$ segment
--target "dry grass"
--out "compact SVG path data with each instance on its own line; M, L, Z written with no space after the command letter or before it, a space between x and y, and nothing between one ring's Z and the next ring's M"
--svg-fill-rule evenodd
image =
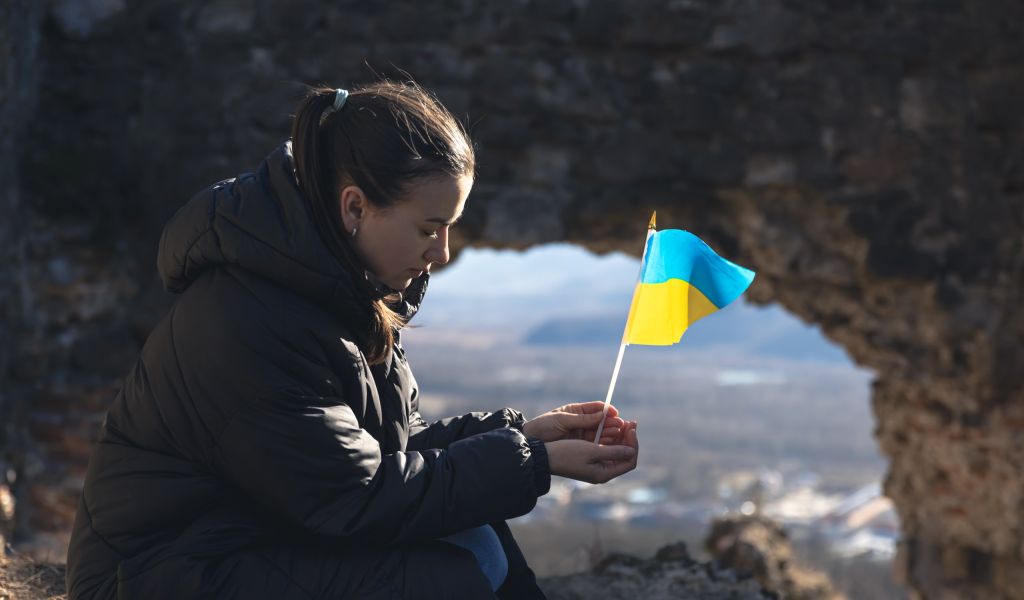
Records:
M25 557L15 554L6 556L0 551L0 600L65 600L65 571L63 565L53 565L37 563Z

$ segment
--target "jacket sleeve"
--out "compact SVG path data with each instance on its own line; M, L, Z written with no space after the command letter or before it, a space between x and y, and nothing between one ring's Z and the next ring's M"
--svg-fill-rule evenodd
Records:
M471 436L501 428L513 428L521 431L526 419L522 412L507 407L495 412L471 412L460 416L442 419L428 424L419 412L419 389L413 378L408 418L410 431L407 446L409 450L445 449L453 442ZM398 343L395 350L396 359L404 363L411 371L403 348Z
M491 521L519 516L532 510L538 496L546 493L551 480L544 444L510 428L500 428L454 441L444 449L430 449L382 454L378 441L358 425L354 412L339 398L290 393L258 399L232 419L219 437L215 458L216 467L250 497L304 531L320 535L354 538L373 545L392 545L442 536Z
M423 419L418 410L414 409L409 416L410 433L407 447L411 450L442 449L447 448L454 442L475 435L502 428L512 428L521 432L526 419L522 413L510 408L504 408L496 412L473 412L460 416L442 419L429 424Z

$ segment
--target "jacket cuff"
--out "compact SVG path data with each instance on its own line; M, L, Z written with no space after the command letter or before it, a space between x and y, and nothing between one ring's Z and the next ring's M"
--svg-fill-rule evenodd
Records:
M527 420L524 414L514 409L506 408L505 410L509 420L509 427L517 430L523 433L523 428Z
M544 442L537 438L526 438L530 448L533 464L534 483L536 491L538 497L542 496L548 492L550 488L551 475L548 455L546 447Z

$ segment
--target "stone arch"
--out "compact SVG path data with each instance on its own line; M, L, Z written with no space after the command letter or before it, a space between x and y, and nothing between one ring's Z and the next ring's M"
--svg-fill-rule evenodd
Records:
M446 11L425 12L414 3L181 2L139 4L56 2L41 19L28 4L13 4L31 26L10 35L40 36L35 105L4 117L20 129L19 172L3 177L23 198L4 209L31 224L4 242L23 254L20 303L6 313L18 339L7 374L6 414L22 415L2 442L28 448L17 461L28 478L21 492L39 508L20 529L61 535L96 416L145 332L167 302L156 289L151 267L158 225L195 190L251 166L284 137L301 82L365 80L371 76L363 61L389 74L397 64L435 91L455 113L467 116L480 147L480 177L457 244L516 246L559 240L635 253L636 228L655 208L666 222L691 229L760 273L751 298L775 302L820 327L859 363L878 372L873 392L878 442L891 463L885 486L905 526L900 558L910 585L932 598L949 591L982 597L1020 594L1024 503L1024 374L1024 317L1018 308L1024 299L1024 77L1024 46L1012 27L1024 17L1019 5L962 0L944 3L688 2L544 1L521 4L456 2ZM56 328L72 333L63 347L45 333Z

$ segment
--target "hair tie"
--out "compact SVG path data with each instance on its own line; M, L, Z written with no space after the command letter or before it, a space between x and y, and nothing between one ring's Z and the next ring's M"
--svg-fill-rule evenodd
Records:
M337 111L341 109L345 103L349 95L348 91L344 89L339 88L335 90L335 94L333 104L333 110Z

